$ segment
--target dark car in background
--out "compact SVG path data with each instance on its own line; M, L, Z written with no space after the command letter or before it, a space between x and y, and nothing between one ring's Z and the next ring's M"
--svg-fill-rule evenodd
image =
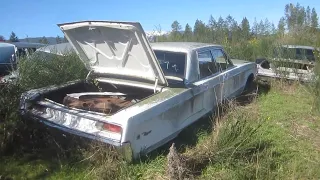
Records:
M20 54L20 56L25 55L27 55L29 59L35 56L41 55L43 57L48 60L54 56L59 56L69 52L75 52L69 43L65 43L50 45L42 46L36 49L35 50L34 46L29 46L29 48L26 47L27 44L25 44L19 43L20 50L23 47L25 47L25 50L21 50ZM0 77L0 84L11 83L16 81L19 75L19 70L15 68L12 70L11 68L11 71L5 75L1 76ZM33 44L36 45L40 45L37 43Z
M15 68L16 61L17 59L16 55L17 49L14 45L9 43L5 43L1 42L0 45L0 77L7 74L9 71Z
M315 67L315 56L314 52L320 50L310 46L290 45L283 45L278 48L275 48L273 52L273 57L269 58L260 58L256 60L257 65L258 69L258 77L284 78L290 80L298 80L306 82L312 81L314 75L313 70L314 65Z

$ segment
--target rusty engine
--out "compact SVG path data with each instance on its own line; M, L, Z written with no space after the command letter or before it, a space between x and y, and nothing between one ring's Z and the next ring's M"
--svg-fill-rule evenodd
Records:
M121 96L116 96L96 95L82 95L78 97L74 97L67 95L63 100L63 104L68 107L86 110L104 113L107 114L112 114L120 110L121 109L131 105L135 103L137 101L135 100L127 98L129 97Z

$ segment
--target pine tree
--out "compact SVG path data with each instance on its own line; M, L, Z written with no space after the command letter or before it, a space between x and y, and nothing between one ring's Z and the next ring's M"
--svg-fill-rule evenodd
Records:
M318 18L315 8L313 8L311 14L311 27L316 28L318 27L319 23L318 22Z
M26 39L26 42L29 42L29 38L27 34L25 41Z
M271 23L271 27L270 32L272 34L276 34L276 28L274 24L275 23Z
M255 17L254 20L252 28L252 34L256 37L257 37L259 33L259 28L258 30L259 26L259 25Z
M208 25L210 34L209 35L210 38L213 42L216 41L217 37L216 36L217 26L217 22L213 17L211 14L209 20Z
M192 38L192 30L189 24L187 23L185 27L185 28L184 32L183 37L185 41L190 41Z
M212 14L209 19L209 21L208 26L212 29L210 30L214 30L212 31L216 30L217 26L217 22L216 21L213 17Z
M172 40L176 41L180 39L181 38L180 35L181 37L180 30L181 32L181 27L180 23L176 20L172 23L171 28L172 28L171 32Z
M67 36L64 36L63 41L65 43L69 42L68 41L66 37Z
M285 5L285 17L287 26L289 31L293 31L305 28L306 27L311 25L311 17L310 8L308 5L307 8L306 8L302 6L298 3L295 5L292 4L292 3Z
M285 22L285 18L283 17L279 20L278 27L278 32L280 35L284 35L285 31L285 24L286 26Z
M288 30L292 30L296 27L297 23L298 11L296 7L291 3L285 6L285 13L286 21L287 21L286 23L288 27Z
M44 35L39 41L39 43L45 44L49 44L49 43L46 37Z
M305 23L306 16L306 12L304 7L297 6L298 15L297 16L297 22L296 22L298 27L304 27Z
M58 44L62 43L62 41L59 35L56 37L56 43Z
M205 24L206 23L204 23L200 20L197 19L194 26L194 35L196 39L196 41L203 42L205 42L209 40L209 38L207 36L207 28Z
M250 25L248 20L245 16L242 21L240 27L241 25L241 31L242 37L246 40L248 40L250 36Z
M311 11L309 6L307 6L306 13L306 23L305 21L306 26L311 26Z
M201 29L200 31L201 27L201 24L200 26L201 22L201 21L197 19L195 22L194 26L193 30L194 28L194 34L195 36L199 36Z
M225 40L226 35L228 35L228 29L227 24L221 16L218 19L217 24L216 31L215 35L216 33L216 37L215 39L217 43L223 43Z
M19 42L19 40L15 33L13 32L12 31L9 39L9 41L14 42Z
M263 25L262 34L264 35L268 35L272 33L272 25L268 19L266 18L264 22L263 21Z
M179 32L181 30L181 26L179 22L176 20L172 23L171 27L173 32Z
M5 40L4 36L0 35L0 42L5 42Z
M231 31L235 29L236 27L237 29L237 23L234 18L230 15L228 15L225 22L226 22L228 30Z

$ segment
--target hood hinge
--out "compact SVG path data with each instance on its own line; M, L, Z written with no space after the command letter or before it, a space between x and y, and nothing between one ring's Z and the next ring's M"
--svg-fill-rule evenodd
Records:
M155 82L154 89L154 93L156 93L156 91L158 84L158 77L156 77Z
M91 76L92 70L90 70L87 75L85 81L88 82L89 78L90 74Z

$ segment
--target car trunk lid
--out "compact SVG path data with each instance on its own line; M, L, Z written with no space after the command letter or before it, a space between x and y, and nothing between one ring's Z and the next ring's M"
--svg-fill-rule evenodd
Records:
M161 85L166 85L168 84L163 73L155 55L148 41L140 23L130 22L100 21L83 21L79 22L75 22L62 24L57 24L64 33L66 37L79 56L81 60L85 63L87 68L97 74L101 74L111 77L134 80L138 82L140 81L154 83Z

